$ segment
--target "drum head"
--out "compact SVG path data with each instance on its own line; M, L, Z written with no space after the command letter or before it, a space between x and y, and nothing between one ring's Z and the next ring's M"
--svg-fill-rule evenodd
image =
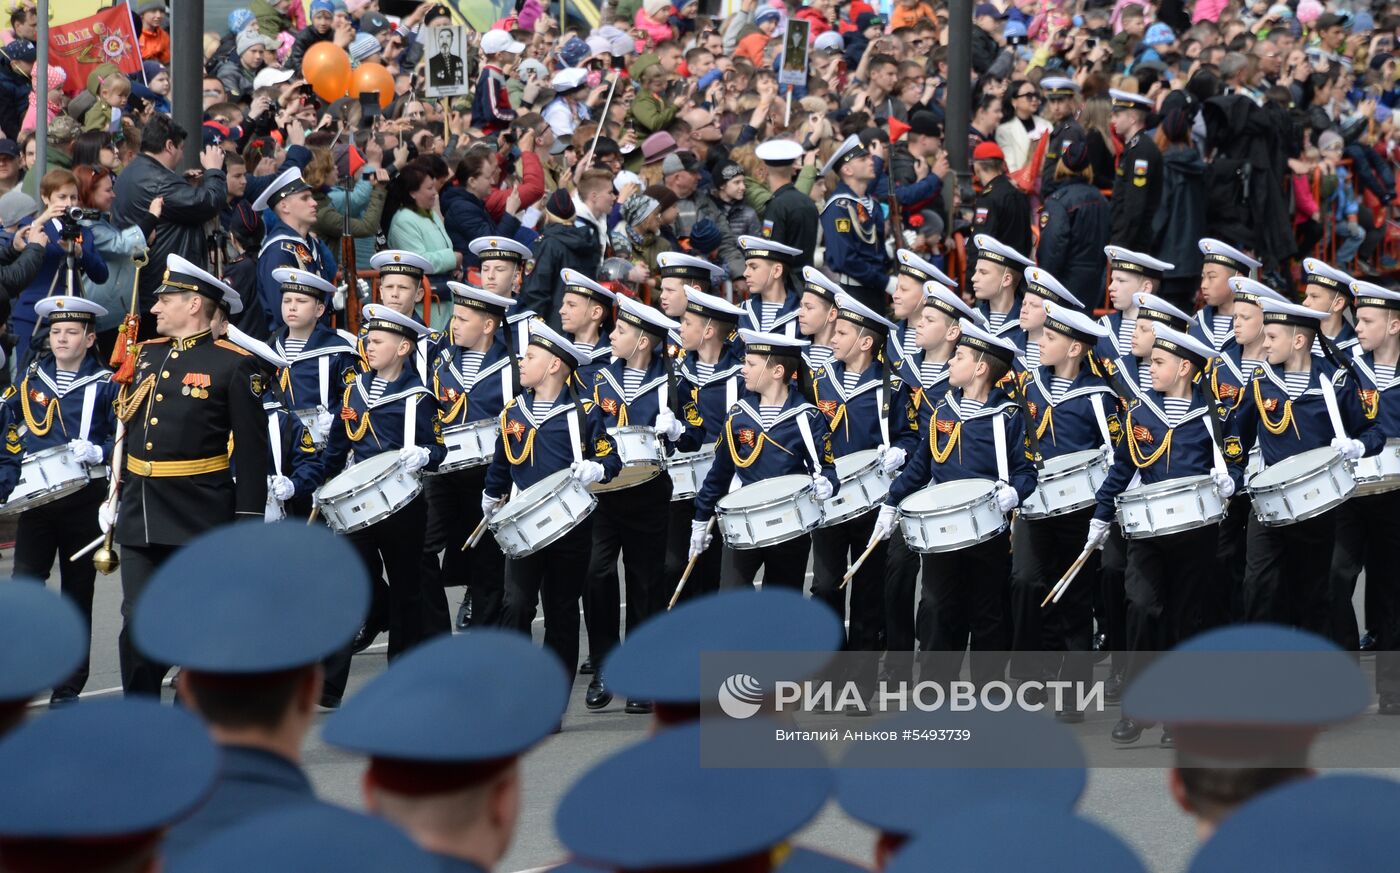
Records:
M605 493L625 489L648 481L661 474L661 467L654 465L625 465L615 478L605 483L596 483L588 487L592 493Z
M318 497L323 500L332 498L348 493L365 484L375 480L399 463L397 451L387 451L358 462L347 470L327 482L318 493Z
M838 479L844 480L858 471L877 461L880 453L878 449L869 449L847 455L836 459L834 464Z
M572 475L571 468L565 468L550 475L522 491L508 501L506 505L493 517L493 522L511 518L527 510L537 504L544 496L554 492L562 482Z
M1305 473L1325 466L1332 458L1336 457L1336 452L1328 446L1307 451L1284 459L1267 467L1252 478L1249 484L1252 489L1264 488L1292 480Z
M1045 459L1041 473L1042 476L1050 475L1086 465L1103 454L1098 450L1087 450Z
M767 504L780 500L795 494L811 484L811 478L801 475L785 475L746 485L718 500L718 508L728 511L737 511Z
M1210 476L1191 476L1187 477L1180 477L1143 485L1123 492L1121 496L1125 498L1138 497L1149 497L1160 494L1179 491L1192 490L1200 486L1213 484Z
M926 512L942 510L966 505L995 491L995 483L988 480L968 479L948 482L930 486L911 495L902 502L899 508L906 512Z

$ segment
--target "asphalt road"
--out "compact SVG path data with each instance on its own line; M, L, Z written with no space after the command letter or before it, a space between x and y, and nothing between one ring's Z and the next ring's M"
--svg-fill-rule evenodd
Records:
M1195 845L1194 824L1176 808L1167 793L1165 767L1171 754L1147 743L1156 741L1157 731L1148 732L1139 746L1115 750L1106 738L1118 712L1113 708L1076 728L1081 738L1097 752L1121 756L1130 766L1092 769L1080 811L1106 825L1133 844L1154 873L1176 873L1185 869ZM524 760L523 810L515 845L499 869L512 872L561 861L564 852L554 836L552 815L557 801L579 774L610 752L644 737L650 717L623 713L621 699L602 712L589 712L583 705L586 677L577 679L561 733L546 740ZM95 606L92 669L86 695L121 693L115 641L120 628L120 574L98 578ZM308 739L303 762L322 798L352 807L359 807L362 760L324 745L317 731ZM799 836L796 842L868 865L875 832L847 818L833 801ZM354 660L347 695L385 669L384 637ZM1387 719L1370 715L1365 729L1395 731ZM0 576L8 574L11 562L8 548L0 561ZM462 589L447 591L454 611ZM1364 586L1358 586L1357 603L1361 602Z

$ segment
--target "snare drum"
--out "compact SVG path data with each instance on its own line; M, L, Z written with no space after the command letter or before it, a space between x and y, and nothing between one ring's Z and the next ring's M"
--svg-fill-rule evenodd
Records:
M22 460L20 478L9 498L0 509L0 515L11 515L54 502L78 491L89 483L93 477L93 470L75 459L68 446L64 444L26 455Z
M625 489L640 484L660 475L663 467L664 452L661 441L656 434L654 428L647 426L629 426L608 429L624 466L617 476L607 483L596 483L589 488L594 493L603 493Z
M996 500L996 482L968 478L929 486L906 497L899 505L899 523L909 548L920 553L935 553L952 551L978 544L995 537L1008 527L1007 515L998 508Z
M448 473L489 464L494 457L499 427L499 420L492 418L444 428L442 434L447 450L446 457L439 466L437 473Z
M822 503L815 497L811 478L804 475L786 475L764 480L742 487L720 499L716 507L718 526L727 545L734 549L751 549L767 547L799 537L815 529L822 522Z
M400 464L397 452L390 450L355 464L316 490L312 498L330 528L338 533L347 534L361 530L379 522L410 503L423 489L417 476L405 471Z
M1226 503L1220 496L1211 475L1176 478L1140 486L1123 492L1116 499L1118 521L1124 537L1128 539L1142 539L1172 534L1219 522L1225 515Z
M1388 492L1400 488L1400 439L1393 439L1386 442L1381 452L1375 456L1365 457L1354 462L1353 473L1357 486L1354 496L1364 496Z
M840 484L838 492L824 502L822 527L829 527L859 516L879 506L888 494L891 480L885 473L880 458L880 450L872 449L858 452L836 459L835 468Z
M663 462L673 482L672 501L694 499L709 472L715 458L715 444L710 444L692 453L672 455Z
M1304 452L1267 467L1249 481L1248 486L1255 514L1261 524L1268 526L1283 526L1313 518L1341 504L1356 490L1357 484L1346 461L1329 446Z
M318 448L325 448L328 438L328 430L320 426L321 415L327 411L325 406L317 406L294 410L293 413L307 431L311 434L314 445Z
M573 476L569 468L556 472L520 492L493 515L488 524L504 554L512 558L524 557L557 541L571 531L591 513L597 504L597 498ZM587 567L579 567L578 572L583 573Z
M1031 520L1068 514L1095 505L1098 488L1107 477L1109 463L1102 450L1085 450L1047 459L1039 474L1037 488L1021 506L1021 516Z

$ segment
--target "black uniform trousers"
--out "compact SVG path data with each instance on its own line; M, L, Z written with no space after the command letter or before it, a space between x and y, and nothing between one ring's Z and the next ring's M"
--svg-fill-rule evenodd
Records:
M1249 518L1247 533L1247 556L1244 582L1245 620L1249 622L1270 622L1299 627L1327 637L1332 626L1332 610L1329 600L1333 544L1339 508L1335 508L1313 518L1284 526L1266 527L1253 515Z
M1017 679L1039 681L1059 679L1088 682L1092 672L1091 650L1093 631L1092 595L1099 562L1099 551L1094 551L1057 602L1040 607L1050 590L1081 554L1094 511L1093 506L1073 512L1039 519L1018 518L1012 527L1011 618L1013 653L1009 675Z
M805 587L806 568L811 547L811 534L804 534L789 540L762 548L748 549L734 549L724 545L721 562L720 588L730 588L753 584L759 570L763 571L763 585L790 588L802 591Z
M159 664L149 659L135 647L130 638L131 613L153 574L180 547L172 545L148 544L143 546L123 545L120 550L120 565L123 596L121 611L123 625L118 638L118 652L124 693L128 695L142 695L159 696L164 679L171 665Z
M579 605L584 585L584 571L590 564L593 519L591 515L559 540L527 556L506 559L506 588L503 624L531 636L537 601L542 605L544 617L544 645L558 656L571 681L577 672L579 657Z
M25 511L19 516L14 555L14 576L31 578L46 583L54 563L58 559L61 590L81 611L90 629L92 622L92 606L96 569L90 555L72 562L68 558L102 535L98 520L98 509L107 494L107 479L99 478L73 493L51 503ZM89 659L86 655L74 673L55 688L55 692L76 694L82 691L89 676Z
M915 615L915 600L921 561L921 556L909 548L900 527L896 525L887 544L884 567L885 571L884 589L886 649L891 652L912 652L916 649Z
M1124 672L1125 683L1141 672L1157 652L1166 651L1201 630L1203 590L1215 582L1214 567L1219 533L1217 525L1204 525L1184 532L1128 541L1125 586L1127 605L1125 633L1128 656Z
M1388 697L1400 697L1400 665L1397 661L1397 652L1400 648L1400 499L1400 490L1360 497L1352 497L1337 510L1338 517L1332 563L1330 598L1332 609L1332 639L1350 652L1359 648L1359 634L1352 602L1357 577L1364 570L1366 574L1365 614L1366 626L1375 639L1377 691Z
M666 540L672 482L664 473L631 487L598 494L598 505L592 514L593 542L583 594L583 606L588 636L590 657L597 670L621 639L618 559L621 554L626 590L626 629L629 634L644 621L658 612L664 612L671 592L663 590Z
M1235 493L1228 503L1226 517L1220 521L1218 531L1217 558L1215 570L1216 582L1210 591L1204 593L1203 606L1203 630L1240 621L1243 615L1243 583L1246 560L1247 529L1252 513L1252 502L1247 492Z
M846 625L846 649L852 651L883 651L885 647L884 606L885 548L877 546L845 588L839 587L848 567L865 551L879 513L877 508L833 526L819 528L811 533L813 574L811 597L826 602ZM848 590L850 599L848 623L847 602Z
M689 562L689 546L691 531L691 523L694 517L694 499L688 498L671 501L668 510L669 519L666 536L666 548L663 587L669 601L670 592L674 591ZM715 537L708 548L701 554L678 599L678 603L718 590L719 585L721 554L724 547L719 537Z
M474 547L464 550L463 545L482 520L481 502L487 465L430 476L425 483L428 503L427 526L421 573L429 613L435 626L450 622L447 600L442 588L465 585L471 598L473 627L496 626L502 622L504 594L504 557L492 533L485 530Z
M1007 619L1009 577L1011 568L1010 531L1003 531L985 542L952 551L926 554L922 557L923 585L917 612L917 631L922 653L946 653L938 655L920 654L921 679L946 683L958 679L964 654L971 642L971 678L978 686L1003 678L1010 641L1010 631Z
M1111 670L1118 671L1124 669L1126 645L1126 606L1125 583L1127 555L1126 541L1116 521L1112 525L1099 558L1099 595L1096 618L1098 631L1104 634L1104 650L1112 653Z

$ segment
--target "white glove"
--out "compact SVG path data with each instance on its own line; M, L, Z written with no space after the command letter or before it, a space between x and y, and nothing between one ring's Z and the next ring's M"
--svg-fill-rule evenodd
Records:
M1110 445L1105 445L1102 450L1106 463L1111 467L1114 462L1116 452L1114 447Z
M1234 481L1230 475L1223 471L1212 471L1211 477L1221 498L1227 501L1235 492L1235 485Z
M709 530L709 522L691 521L691 533L689 546L688 559L694 559L710 547L713 540L713 535Z
M907 456L905 450L899 447L888 447L883 452L881 456L881 464L884 471L887 476L893 476L905 463Z
M894 529L896 522L897 509L894 505L884 504L880 507L877 517L868 545L888 539Z
M1111 528L1111 522L1091 518L1088 534L1085 545L1085 549L1102 549L1109 535Z
M1019 505L1020 499L1016 491L1008 484L999 482L996 486L996 490L995 494L998 507L1002 512L1008 512L1015 508Z
M99 506L98 515L99 527L104 536L110 532L115 522L117 514L117 510L114 503L108 501L103 503Z
M829 480L821 474L814 474L812 477L814 495L818 501L824 501L831 497L834 492L834 489Z
M483 492L481 500L481 506L484 519L489 520L499 509L504 502L504 498L497 498Z
M342 284L337 286L332 299L332 306L335 311L343 311L346 303L346 285Z
M75 459L80 463L91 465L100 465L103 460L103 453L101 448L84 439L74 439L69 442L68 446Z
M684 431L684 426L678 421L670 410L664 408L658 413L655 424L655 430L657 434L671 441L678 439Z
M335 417L329 410L322 410L317 413L316 424L317 431L321 434L329 434L332 427L335 421Z
M572 466L572 476L585 486L601 482L605 476L605 469L601 463L591 460L576 461Z
M408 473L412 473L421 469L428 463L430 455L429 450L425 447L405 447L400 450L399 455L400 462Z
M1346 460L1354 461L1360 459L1365 451L1364 443L1356 439L1341 437L1336 437L1331 442L1331 447Z
M280 501L285 501L293 497L295 488L292 480L286 476L278 475L273 477L271 484L271 491L274 498Z

